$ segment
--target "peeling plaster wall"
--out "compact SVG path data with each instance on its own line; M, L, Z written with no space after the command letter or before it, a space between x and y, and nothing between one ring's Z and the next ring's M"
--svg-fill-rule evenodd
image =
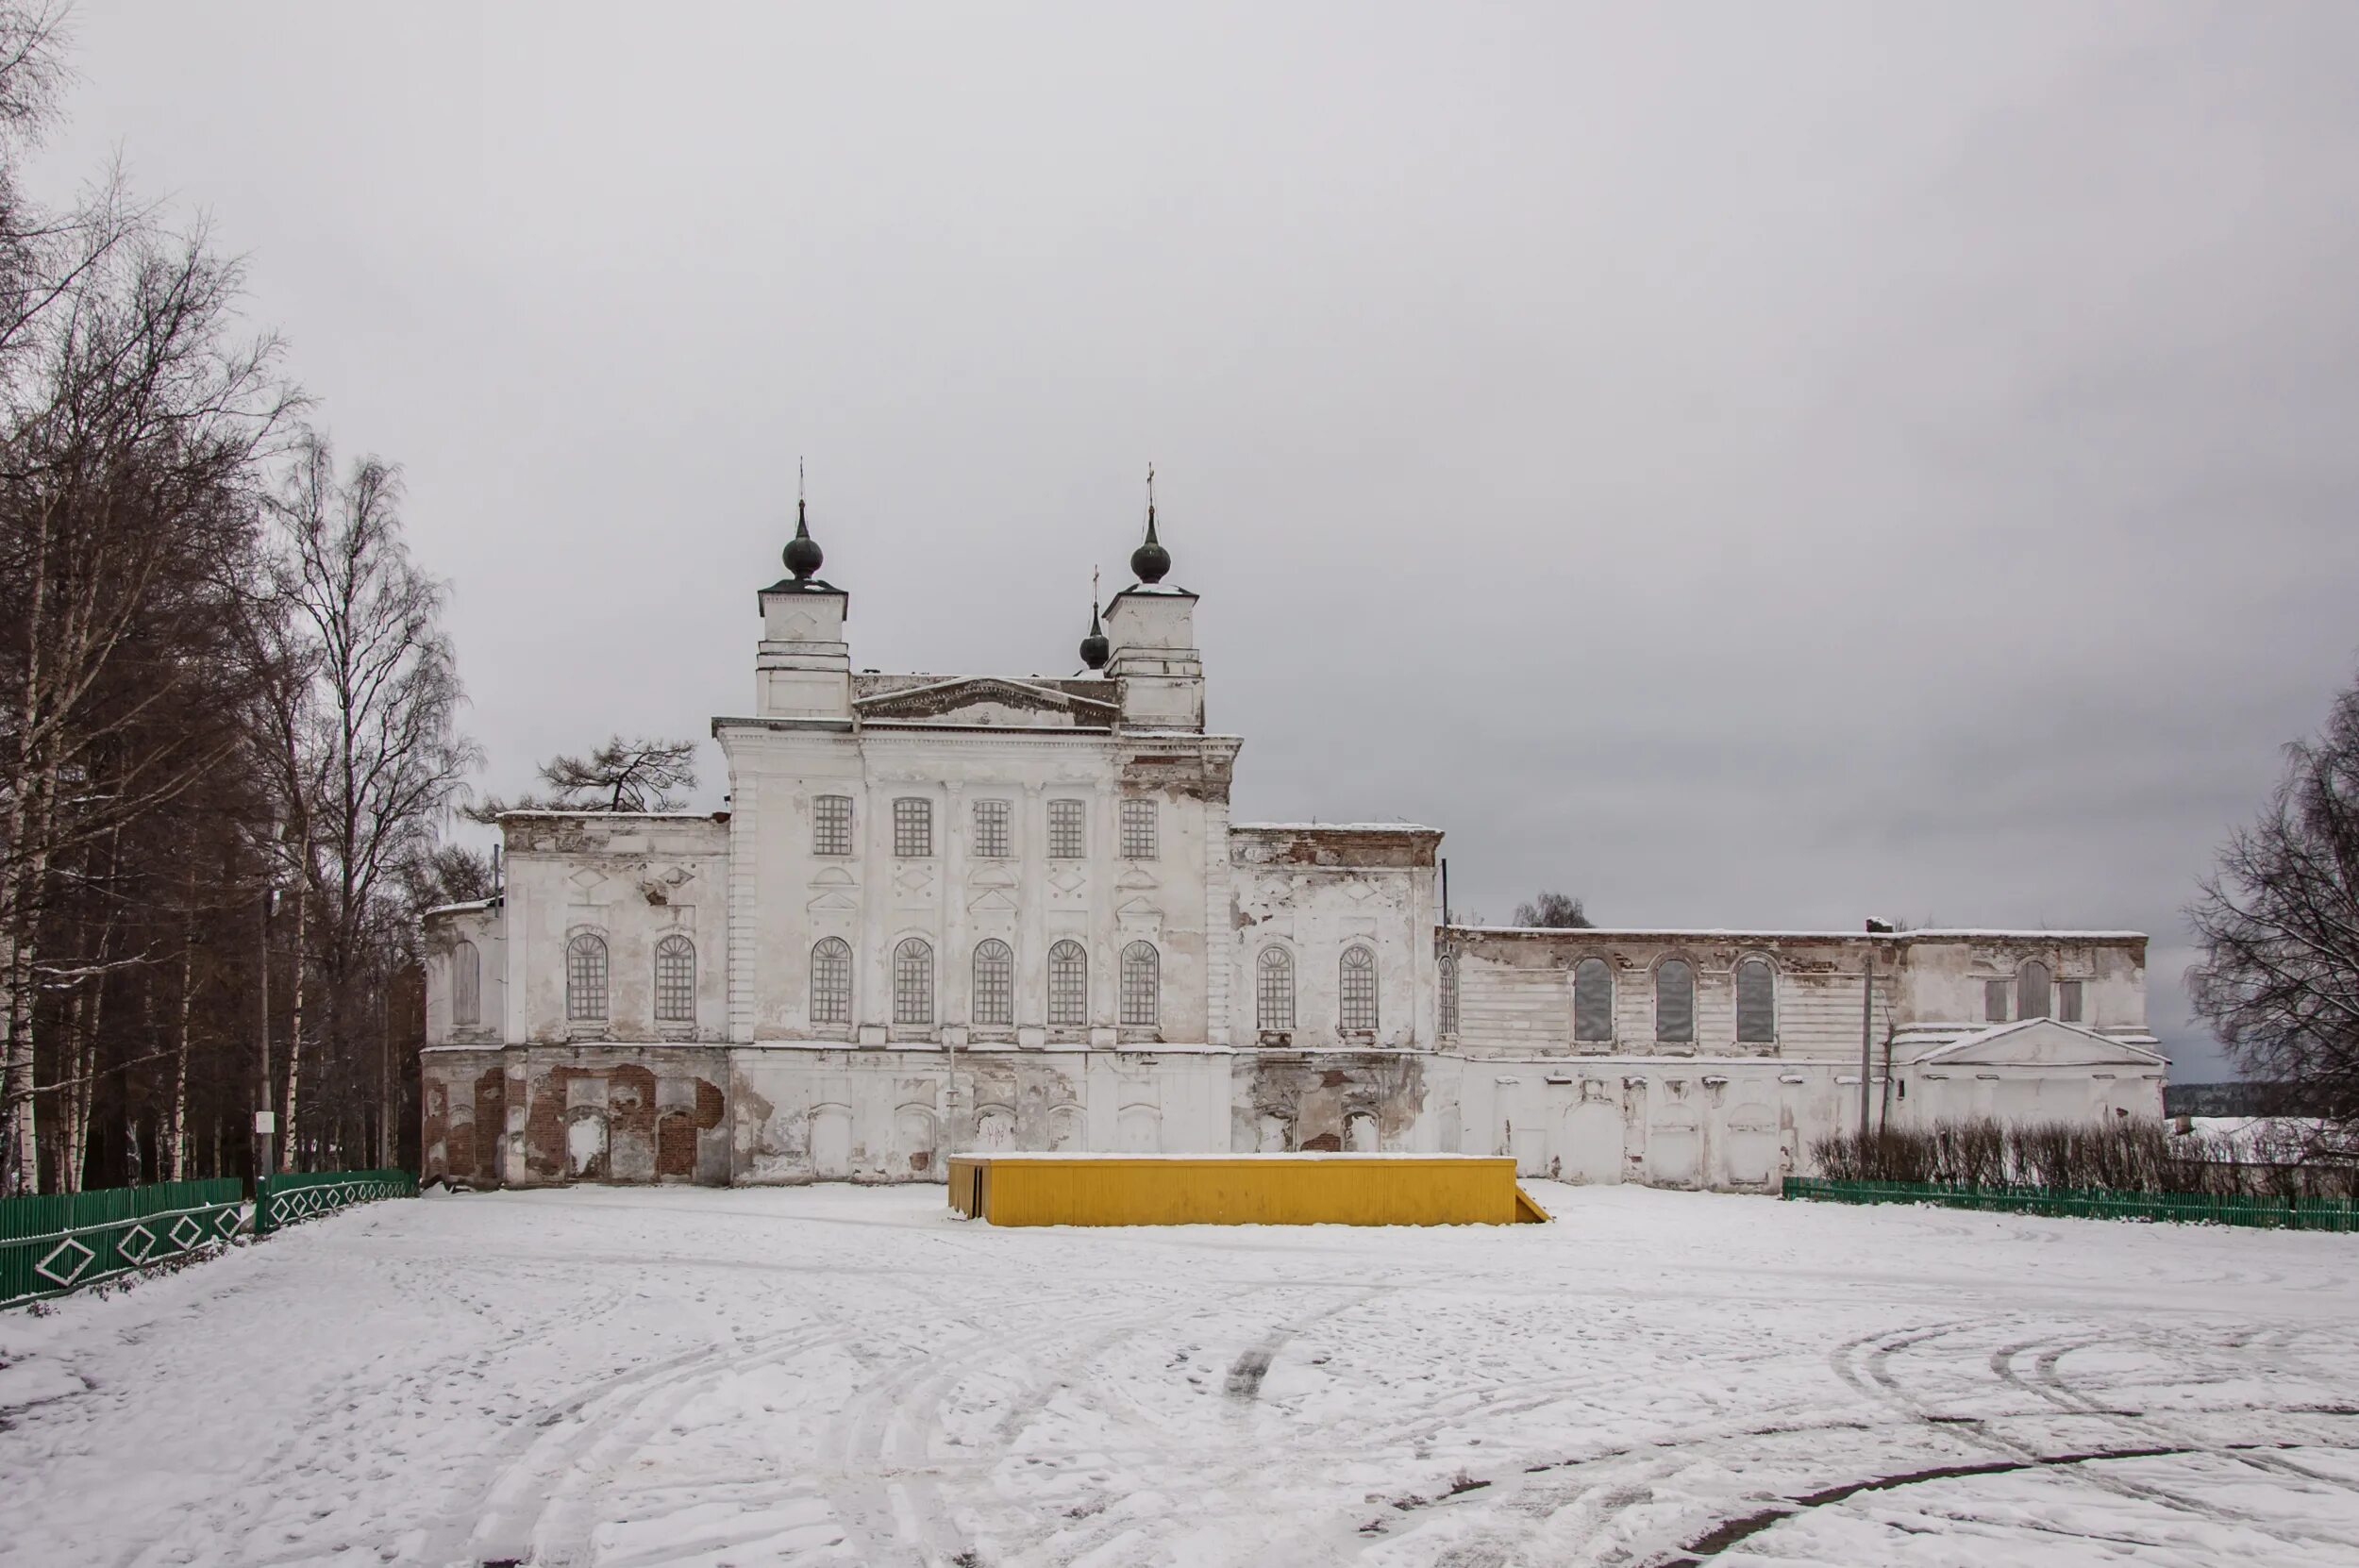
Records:
M1457 1048L1471 1058L1543 1054L1752 1057L1857 1062L1859 1053L1864 974L1872 954L1878 978L1872 1031L1879 1043L1894 1031L1919 1043L1952 1038L1984 1026L1984 980L2014 977L2019 965L2034 958L2048 963L2056 979L2083 981L2085 1023L2124 1039L2146 1041L2143 936L1916 933L1896 935L1449 928L1441 937L1458 958L1461 988ZM1774 975L1776 1039L1767 1044L1737 1043L1733 975L1737 963L1749 956L1767 959ZM1574 971L1593 956L1609 964L1614 983L1614 1039L1603 1043L1574 1040ZM1673 957L1694 965L1696 981L1693 1041L1660 1041L1656 1017L1658 971Z
M734 1155L738 1181L761 1184L836 1179L876 1182L943 1179L943 1155L957 1150L1070 1149L1113 1152L1192 1152L1227 1146L1230 1055L1222 1051L983 1050L956 1052L956 1094L951 1093L952 1052L922 1049L868 1051L771 1045L734 1052Z
M608 1041L719 1043L728 1040L728 830L725 819L688 816L513 813L502 819L506 846L502 919L507 937L504 1040L540 1043ZM567 1017L566 957L569 941L586 932L604 939L608 956L608 1008L603 1019L579 1020ZM694 1017L688 1022L659 1021L655 1016L654 954L659 941L683 935L694 947Z
M1410 1050L1430 1047L1435 1038L1435 856L1442 835L1430 829L1403 826L1340 827L1239 825L1230 830L1234 940L1230 985L1236 1043L1285 1049L1341 1047ZM1340 1027L1340 959L1354 945L1367 946L1378 959L1378 1029L1346 1036ZM1268 1029L1258 1009L1262 954L1276 948L1293 959L1294 1028Z
M430 1046L478 1043L495 1045L501 1041L506 993L505 919L496 899L477 905L456 906L428 912L423 919L426 1011L426 1043ZM477 1014L473 1025L459 1023L453 1015L458 988L454 974L455 963L463 959L467 946L473 947L477 976Z

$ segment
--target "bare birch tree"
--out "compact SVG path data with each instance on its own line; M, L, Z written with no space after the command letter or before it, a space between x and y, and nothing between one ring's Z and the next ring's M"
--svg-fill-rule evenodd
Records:
M340 481L326 440L311 433L299 442L286 481L271 503L281 548L276 596L294 642L284 653L291 684L276 721L296 910L298 969L316 964L325 1026L318 1041L307 1041L300 991L280 1095L289 1159L301 1159L307 1048L323 1048L350 1079L370 1023L371 966L404 866L429 851L477 756L457 726L462 693L451 647L440 623L447 590L412 561L401 533L398 475L376 459L361 459Z
M68 857L175 798L237 750L236 731L224 725L150 728L150 744L126 741L187 696L202 672L174 654L170 628L180 616L211 617L223 584L212 568L237 556L236 540L251 524L244 488L250 462L291 402L275 378L276 341L241 339L232 319L240 275L193 240L143 234L125 239L42 323L40 400L19 409L0 454L0 549L20 592L0 713L6 838L0 864L0 1016L5 1016L5 1147L0 1149L0 1191L23 1191L36 1168L33 1122L34 988L40 976L40 920Z

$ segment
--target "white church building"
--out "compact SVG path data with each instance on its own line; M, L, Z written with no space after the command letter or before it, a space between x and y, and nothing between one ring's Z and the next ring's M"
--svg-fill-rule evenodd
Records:
M783 579L761 592L752 712L712 721L729 770L728 810L705 815L522 811L505 815L499 895L427 915L423 1174L470 1185L940 1180L945 1154L972 1150L1232 1151L1405 1150L1511 1154L1529 1176L1748 1190L1808 1171L1812 1140L1859 1124L1865 1026L1870 1114L1895 1124L1988 1114L2017 1120L2159 1114L2166 1064L2146 1024L2142 934L1981 929L1837 932L1471 927L1447 924L1438 894L1440 830L1402 825L1234 824L1229 800L1242 739L1209 731L1193 593L1173 585L1151 509L1129 586L1092 624L1081 677L855 674L846 641L849 595L817 577L823 555L799 516Z

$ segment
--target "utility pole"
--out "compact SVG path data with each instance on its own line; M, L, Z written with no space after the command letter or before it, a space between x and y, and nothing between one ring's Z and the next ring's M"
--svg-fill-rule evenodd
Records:
M257 1078L253 1129L254 1167L259 1200L260 1180L271 1175L271 1143L276 1131L276 1116L269 1108L273 1105L269 1035L270 928L278 892L275 886L266 886L259 900L259 1010Z

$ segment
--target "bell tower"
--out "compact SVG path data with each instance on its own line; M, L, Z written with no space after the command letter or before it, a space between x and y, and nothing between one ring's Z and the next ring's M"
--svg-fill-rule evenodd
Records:
M1200 653L1194 643L1193 612L1198 596L1181 588L1163 585L1172 564L1169 551L1160 542L1150 468L1146 537L1129 560L1138 583L1118 592L1105 609L1104 628L1111 649L1106 674L1117 683L1121 727L1201 732L1205 726L1204 683Z
M816 577L825 555L809 532L805 501L798 497L796 531L781 554L790 576L761 591L758 598L764 627L758 648L756 714L765 718L849 718L851 713L849 653L844 631L848 616L848 593Z

